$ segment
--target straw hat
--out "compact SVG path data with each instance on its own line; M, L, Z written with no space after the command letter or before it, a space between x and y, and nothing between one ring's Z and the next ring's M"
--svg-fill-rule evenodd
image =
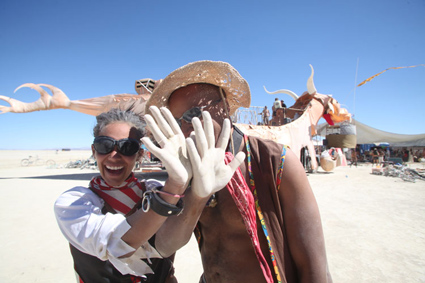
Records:
M153 93L146 104L145 113L150 113L149 107L153 105L159 107L168 106L168 100L171 94L176 90L191 84L202 83L206 83L221 87L224 91L226 98L230 108L229 113L231 116L240 107L249 107L251 99L249 86L236 69L226 62L214 61L196 61L188 64L175 70L160 82L158 86L155 86Z

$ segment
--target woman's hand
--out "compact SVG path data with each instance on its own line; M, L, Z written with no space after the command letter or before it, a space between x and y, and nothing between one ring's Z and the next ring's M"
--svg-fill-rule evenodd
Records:
M188 158L187 153L184 135L168 108L162 107L160 112L156 106L151 106L150 109L154 119L150 114L145 115L145 119L157 143L159 144L160 148L153 144L153 142L147 137L142 138L142 141L151 153L161 160L162 163L166 169L169 177L168 182L175 186L183 186L186 188L192 176L192 171L190 162Z
M245 153L239 152L231 162L227 166L224 161L225 157L225 151L229 141L231 127L228 119L224 119L223 127L217 142L217 147L215 147L215 138L213 125L211 117L209 113L205 111L203 113L204 129L198 118L192 118L192 124L196 133L186 140L186 141L193 172L193 177L191 187L194 193L201 198L207 197L220 190L227 185L236 170L245 159ZM196 140L196 145L193 141Z

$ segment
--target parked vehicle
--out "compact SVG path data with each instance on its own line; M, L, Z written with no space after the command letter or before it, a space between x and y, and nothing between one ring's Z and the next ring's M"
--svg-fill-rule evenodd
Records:
M31 165L41 166L45 165L52 166L56 164L56 162L55 161L50 159L46 161L47 160L40 159L37 154L36 156L30 156L21 160L21 166L25 166L24 167Z

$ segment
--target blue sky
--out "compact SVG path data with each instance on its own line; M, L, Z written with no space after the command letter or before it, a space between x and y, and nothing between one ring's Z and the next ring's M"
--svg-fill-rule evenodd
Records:
M0 4L0 94L27 102L35 101L40 97L35 90L22 89L14 93L15 88L24 83L44 83L53 85L63 90L71 100L75 100L121 93L135 93L134 80L145 78L161 79L175 69L190 62L204 59L226 61L233 65L250 84L252 96L252 106L271 105L274 98L263 90L263 84L270 91L285 88L301 94L306 90L306 82L310 72L309 63L315 68L315 84L319 93L331 94L361 122L381 130L404 134L425 134L425 67L395 70L390 70L355 90L357 64L357 83L387 68L425 64L425 0L297 1L146 1L142 0L112 1L75 0L37 1L3 0ZM92 141L92 130L95 120L93 116L63 109L22 114L8 113L0 115L0 149L39 149L88 148ZM294 101L287 96L279 95L289 106ZM9 106L6 102L0 101L1 105Z

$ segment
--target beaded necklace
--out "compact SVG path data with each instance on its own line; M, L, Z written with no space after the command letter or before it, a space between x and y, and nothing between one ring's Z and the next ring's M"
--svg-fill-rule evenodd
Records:
M267 240L272 263L275 273L278 283L282 283L276 260L267 229L264 218L262 210L259 204L258 199L254 178L252 170L251 151L249 144L248 137L247 135L244 135L244 140L246 145L247 153L248 172L250 177L250 188L253 193L254 198L256 207L257 214L259 218L262 228ZM283 166L285 158L286 151L286 147L283 147L281 158L281 164L279 167L277 183L277 187L278 189L281 182L281 174L283 170Z

